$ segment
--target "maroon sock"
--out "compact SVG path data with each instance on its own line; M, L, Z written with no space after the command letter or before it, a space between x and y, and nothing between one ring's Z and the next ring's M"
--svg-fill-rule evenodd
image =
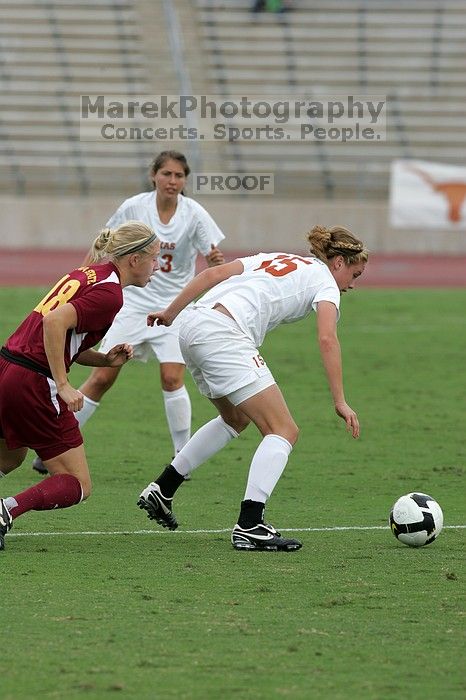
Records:
M10 510L13 519L31 510L49 510L57 508L66 508L79 503L82 497L82 491L80 482L76 477L70 474L56 474L44 479L39 483L16 495L14 497L18 505Z

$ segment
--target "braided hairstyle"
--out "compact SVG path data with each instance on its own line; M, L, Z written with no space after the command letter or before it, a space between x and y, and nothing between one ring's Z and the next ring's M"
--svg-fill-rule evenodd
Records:
M103 229L95 239L90 252L91 261L95 263L105 258L116 259L129 254L138 252L145 253L149 253L157 240L156 235L150 227L139 221L128 221L114 229L108 227Z
M310 253L327 264L333 258L340 255L344 258L346 264L350 265L362 262L367 262L368 258L368 251L363 242L356 238L353 233L346 228L341 226L336 226L329 228L319 225L315 225L307 235L308 240L310 244Z

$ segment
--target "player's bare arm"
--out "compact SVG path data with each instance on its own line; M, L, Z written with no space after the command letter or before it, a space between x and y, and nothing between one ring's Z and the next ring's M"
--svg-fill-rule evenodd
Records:
M68 330L76 327L77 323L77 314L73 304L67 303L46 314L43 321L44 347L52 376L56 384L58 393L66 403L69 410L75 412L81 409L83 405L83 397L81 393L70 385L68 381L64 359L64 351L66 334Z
M157 325L162 325L169 326L180 312L190 303L199 296L219 283L229 278L234 275L238 275L242 273L244 269L243 264L239 259L234 261L217 266L208 268L204 270L191 280L166 309L150 313L147 318L147 324L152 327L157 320Z
M331 302L320 301L317 308L317 322L319 347L337 415L343 419L354 438L359 437L360 431L358 418L353 409L347 404L344 393L342 370L341 351L336 329L337 313L336 307Z
M121 366L131 359L133 358L133 347L126 343L122 344L119 344L110 349L107 353L103 353L91 348L84 351L77 357L75 361L76 363L84 366L103 367L117 367Z

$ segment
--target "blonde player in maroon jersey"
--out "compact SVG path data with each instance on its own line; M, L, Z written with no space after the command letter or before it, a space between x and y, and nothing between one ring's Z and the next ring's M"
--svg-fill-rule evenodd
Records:
M197 467L215 454L253 422L261 433L262 440L252 458L247 484L238 519L231 536L232 545L239 550L294 551L302 546L298 540L283 537L264 520L265 505L284 470L299 431L273 375L259 351L266 334L280 324L298 321L316 312L319 347L337 415L341 417L354 438L359 437L359 421L356 413L346 402L343 385L340 347L337 332L341 293L353 288L355 280L363 273L368 256L365 245L345 228L315 226L309 234L310 256L301 256L290 253L261 253L206 270L193 279L166 309L149 314L147 322L169 325L186 306L200 295L205 293L184 316L180 331L180 346L187 365L200 392L212 401L220 415L198 430L162 473L142 491L137 504L162 526L175 530L178 524L172 510L172 498L187 476Z
M126 343L116 345L104 353L92 349L106 333L123 303L123 288L129 285L144 287L157 267L159 241L151 228L139 221L130 221L114 229L104 229L95 240L92 251L93 262L65 275L39 303L0 349L0 472L2 477L22 465L29 447L34 449L43 461L50 475L40 483L14 496L0 499L0 549L4 549L4 538L17 517L31 510L47 510L75 505L90 495L91 481L82 439L75 413L83 406L83 394L69 383L67 374L73 361L86 366L119 367L133 356L132 346Z

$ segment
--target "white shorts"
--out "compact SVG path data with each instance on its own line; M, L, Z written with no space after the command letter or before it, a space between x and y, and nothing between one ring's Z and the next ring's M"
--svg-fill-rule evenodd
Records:
M107 352L116 345L122 343L128 343L132 345L134 350L134 358L144 362L153 357L160 363L176 363L185 364L179 345L179 335L180 317L178 317L173 325L169 327L153 325L153 327L147 326L147 313L136 312L122 307L109 330L102 340L100 346L100 351Z
M246 336L233 319L218 311L206 308L195 308L185 312L180 329L180 346L188 368L200 392L208 398L228 398L233 405L237 405L275 383L273 376L251 339Z

